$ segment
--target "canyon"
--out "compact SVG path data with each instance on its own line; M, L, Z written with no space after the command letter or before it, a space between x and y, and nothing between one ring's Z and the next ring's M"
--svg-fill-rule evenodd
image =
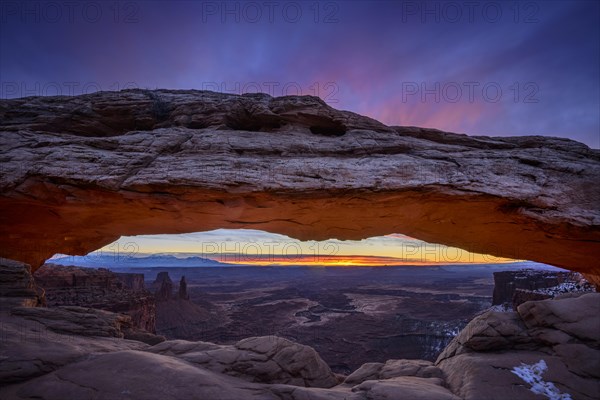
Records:
M217 344L205 341L165 340L150 342L142 338L128 335L132 317L92 308L73 306L38 307L31 300L32 293L38 293L28 264L0 258L0 304L11 304L11 309L0 309L2 320L0 327L0 397L8 399L172 399L184 398L222 400L246 399L301 400L381 400L397 398L440 400L520 399L537 400L546 397L557 399L591 400L600 397L600 293L566 293L551 299L524 302L515 311L490 308L476 316L450 342L436 360L397 359L365 363L347 374L335 373L313 348L276 336L256 336L238 340L231 344ZM539 380L529 378L538 372ZM167 280L163 273L161 284Z
M504 305L511 306L516 310L519 305L528 300L540 300L552 298L561 293L565 293L594 291L593 286L583 278L581 274L567 271L560 272L552 271L543 271L532 269L525 269L516 271L503 271L494 273L494 287L492 305Z
M125 269L87 268L46 263L33 276L37 293L42 293L40 304L49 307L76 306L114 312L129 316L133 328L157 335L148 337L155 344L160 338L210 342L230 345L248 337L261 336L276 336L313 347L334 372L348 374L366 362L382 362L394 358L426 359L433 362L441 351L474 315L490 306L491 272L499 266L374 268L364 267L345 268L327 267L235 267L133 268Z
M126 268L110 266L111 270L45 264L33 274L37 287L43 289L47 306L81 306L126 314L131 317L133 326L172 340L178 339L209 342L222 345L231 345L248 337L275 336L314 348L335 373L349 374L367 362L385 362L390 359L419 359L433 362L450 342L473 318L493 305L515 310L522 302L556 297L558 289L568 289L568 293L587 293L596 291L579 274L547 267L543 270L521 269L534 263L510 263L512 264L420 267L273 267L172 267ZM115 289L115 281L130 281L135 278L136 288ZM144 307L140 311L140 296Z
M500 268L487 266L455 267L289 267L245 267L212 268L142 268L143 273L151 278L166 272L176 281L185 274L190 303L176 299L157 303L157 333L171 339L197 340L230 345L247 337L264 336L277 336L314 348L335 373L349 374L366 362L382 362L396 358L435 360L441 351L474 316L491 305L491 293L493 286L491 271ZM173 289L174 298L178 290Z

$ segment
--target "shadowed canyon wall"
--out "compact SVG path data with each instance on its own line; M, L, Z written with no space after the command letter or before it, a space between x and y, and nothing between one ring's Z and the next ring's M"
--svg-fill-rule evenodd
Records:
M389 127L369 118L330 108L320 99L308 96L271 97L263 94L233 95L201 91L132 90L71 97L37 97L0 101L0 172L0 256L29 262L34 270L55 253L85 254L117 239L121 235L194 232L222 228L252 228L285 234L298 239L358 239L398 232L423 240L499 256L538 261L586 273L597 284L600 279L600 152L572 140L543 137L499 137L469 136L413 127Z

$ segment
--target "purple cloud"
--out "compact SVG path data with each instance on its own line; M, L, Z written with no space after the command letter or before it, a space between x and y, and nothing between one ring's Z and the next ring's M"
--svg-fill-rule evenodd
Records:
M205 89L236 92L261 90L276 95L300 93L318 95L335 107L366 114L391 125L416 125L474 134L505 135L535 134L568 137L600 148L600 77L598 3L585 1L521 2L448 2L433 1L365 2L136 2L81 2L75 7L72 2L4 1L0 10L0 97L17 97L40 94L75 94L99 89L112 90L130 87Z

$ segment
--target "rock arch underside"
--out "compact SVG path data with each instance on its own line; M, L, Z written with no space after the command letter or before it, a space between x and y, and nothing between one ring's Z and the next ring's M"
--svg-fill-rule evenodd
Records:
M598 284L600 278L600 151L568 139L535 136L509 137L469 136L425 128L388 126L366 117L329 107L322 100L309 96L270 97L264 94L231 95L203 91L131 90L70 97L34 97L0 101L0 172L0 256L30 263L34 270L55 253L86 254L125 235L192 232L224 228L250 228L285 234L298 239L359 239L393 232L490 255L532 260L579 271Z

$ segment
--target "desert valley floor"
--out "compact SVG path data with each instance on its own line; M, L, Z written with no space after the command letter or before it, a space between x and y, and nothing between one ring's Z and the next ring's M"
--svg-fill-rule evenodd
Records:
M413 267L251 267L173 268L143 268L117 269L122 272L144 273L147 287L151 287L158 272L167 271L175 284L185 275L191 302L176 300L157 303L157 333L172 339L202 340L217 343L230 344L247 337L275 335L314 347L335 372L349 373L365 362L383 362L389 359L405 358L434 360L454 336L480 311L490 307L494 284L492 272L511 269L510 265Z

